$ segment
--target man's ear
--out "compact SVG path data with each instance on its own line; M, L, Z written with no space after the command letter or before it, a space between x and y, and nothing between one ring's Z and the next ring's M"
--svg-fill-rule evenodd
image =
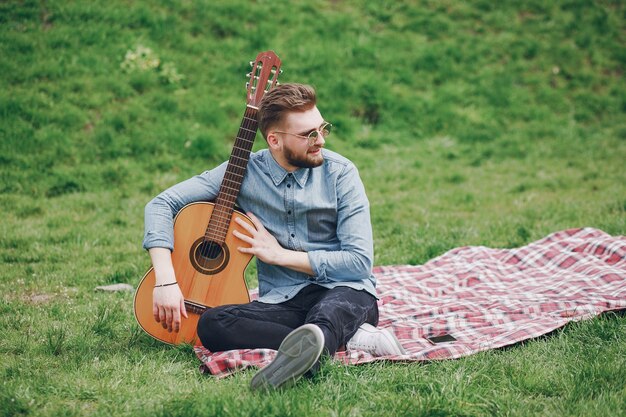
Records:
M266 140L270 149L279 149L281 145L281 144L277 136L274 132L269 132L266 138Z

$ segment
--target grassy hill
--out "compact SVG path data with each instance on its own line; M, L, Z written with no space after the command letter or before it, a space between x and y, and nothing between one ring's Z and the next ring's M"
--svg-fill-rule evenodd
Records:
M371 201L377 264L418 264L460 245L516 247L563 228L593 226L615 235L626 234L626 157L625 4L620 1L279 1L9 1L0 2L0 233L0 328L5 336L0 339L0 416L9 415L456 415L618 415L625 407L625 318L613 316L571 326L554 337L457 361L424 365L379 365L347 368L329 365L318 381L263 398L247 392L248 372L220 382L199 375L190 348L166 348L139 332L132 316L132 295L93 293L94 286L119 282L135 285L150 262L141 248L143 205L161 190L227 158L244 109L247 64L259 51L273 49L283 61L282 82L305 82L317 87L321 112L337 127L327 146L351 158L359 168Z

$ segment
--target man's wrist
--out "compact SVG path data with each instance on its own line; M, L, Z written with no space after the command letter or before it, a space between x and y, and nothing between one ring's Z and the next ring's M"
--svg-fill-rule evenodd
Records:
M272 260L272 264L280 266L286 266L289 262L290 253L291 251L287 249L281 247L276 253Z
M300 272L305 273L310 275L313 274L312 268L309 260L308 253L303 251L295 251L283 248L277 253L275 265L281 266L287 268Z

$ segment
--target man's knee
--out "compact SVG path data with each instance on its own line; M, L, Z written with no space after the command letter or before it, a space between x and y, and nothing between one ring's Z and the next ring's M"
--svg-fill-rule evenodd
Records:
M215 308L209 308L203 313L198 321L197 328L197 334L203 346L211 351L217 351L218 346L215 342L222 340L223 336L222 333L224 329L223 320L224 322L224 309L219 307Z

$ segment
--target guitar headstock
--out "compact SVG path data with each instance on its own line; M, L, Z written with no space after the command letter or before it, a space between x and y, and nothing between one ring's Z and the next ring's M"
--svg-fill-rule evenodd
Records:
M258 54L255 61L251 61L252 70L248 75L250 80L246 83L247 91L247 104L254 107L258 107L263 95L276 85L278 76L281 72L280 68L281 62L278 56L272 51L266 51Z

